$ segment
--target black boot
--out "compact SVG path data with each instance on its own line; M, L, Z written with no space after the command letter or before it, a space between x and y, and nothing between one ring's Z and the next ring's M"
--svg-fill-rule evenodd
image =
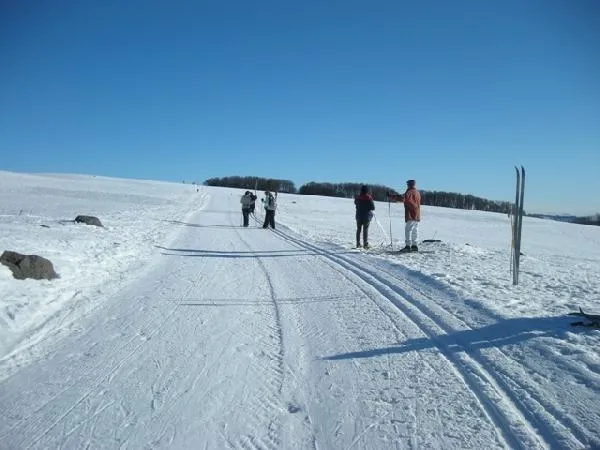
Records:
M410 251L413 252L418 252L418 247L417 245L413 245L410 247Z
M411 247L407 245L408 246L406 246L400 250L399 249L399 253L407 253L411 252Z

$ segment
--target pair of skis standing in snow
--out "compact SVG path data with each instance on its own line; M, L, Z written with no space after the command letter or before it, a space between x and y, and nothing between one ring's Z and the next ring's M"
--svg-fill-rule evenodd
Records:
M418 235L418 227L420 220L420 211L421 197L419 192L416 188L416 184L415 180L407 180L407 188L404 194L396 195L387 193L388 201L400 202L404 203L405 213L405 247L399 251L403 253L412 252L418 252L418 247L417 243ZM368 230L375 206L373 198L369 192L367 185L362 185L360 194L355 198L357 231L356 229L356 243L357 247L361 247L360 237L362 232L363 242L362 248L369 248L368 237Z
M275 230L275 211L277 206L276 201L276 192L274 196L270 191L265 191L265 198L261 199L262 202L265 209L265 218L263 228L268 228L268 225ZM243 226L248 228L250 214L254 214L255 210L255 202L258 197L247 190L241 198L240 203L242 204Z

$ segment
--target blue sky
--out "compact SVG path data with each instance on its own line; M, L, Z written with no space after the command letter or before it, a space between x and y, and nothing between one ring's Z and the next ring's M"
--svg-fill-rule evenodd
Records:
M594 0L412 1L175 1L31 1L7 0L0 3L0 169L28 172L65 172L180 181L230 175L253 175L290 179L298 186L308 181L354 181L385 184L403 190L407 178L415 178L420 189L462 192L499 200L513 200L515 163L528 169L525 208L532 212L600 213L600 4Z

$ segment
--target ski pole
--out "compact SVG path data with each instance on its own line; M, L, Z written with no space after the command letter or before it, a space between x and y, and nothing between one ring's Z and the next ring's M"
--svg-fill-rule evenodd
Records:
M385 234L385 230L381 224L378 220L376 215L377 214L373 213L373 219L377 225L378 225L382 232L384 236L384 237L388 238L387 237Z
M390 238L390 247L393 249L392 227L391 214L391 204L389 194L389 192L387 196L388 202L388 212L389 218Z

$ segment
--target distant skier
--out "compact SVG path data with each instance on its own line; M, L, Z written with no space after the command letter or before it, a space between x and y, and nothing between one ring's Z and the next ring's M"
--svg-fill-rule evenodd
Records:
M276 199L271 192L265 190L265 198L261 200L265 209L265 216L263 228L267 229L269 225L273 229L275 229L275 211L277 206L276 203Z
M354 201L356 209L356 213L355 215L357 227L356 232L356 248L361 247L360 237L362 229L363 241L363 248L369 248L368 237L368 230L370 222L373 216L373 210L375 210L375 206L372 195L369 194L367 185L363 185L358 196L355 197Z
M417 240L418 238L418 227L420 220L420 212L421 196L419 192L416 188L416 184L415 180L409 180L406 182L407 188L404 194L400 195L394 195L388 194L388 197L392 200L404 203L405 213L405 247L399 251L403 253L410 252L418 252Z
M250 211L251 214L255 214L255 201L257 200L257 196L251 193L250 194L251 198Z
M244 195L241 198L240 203L242 204L243 224L244 227L248 227L249 223L249 215L251 211L252 199L253 196L250 191L246 191Z

